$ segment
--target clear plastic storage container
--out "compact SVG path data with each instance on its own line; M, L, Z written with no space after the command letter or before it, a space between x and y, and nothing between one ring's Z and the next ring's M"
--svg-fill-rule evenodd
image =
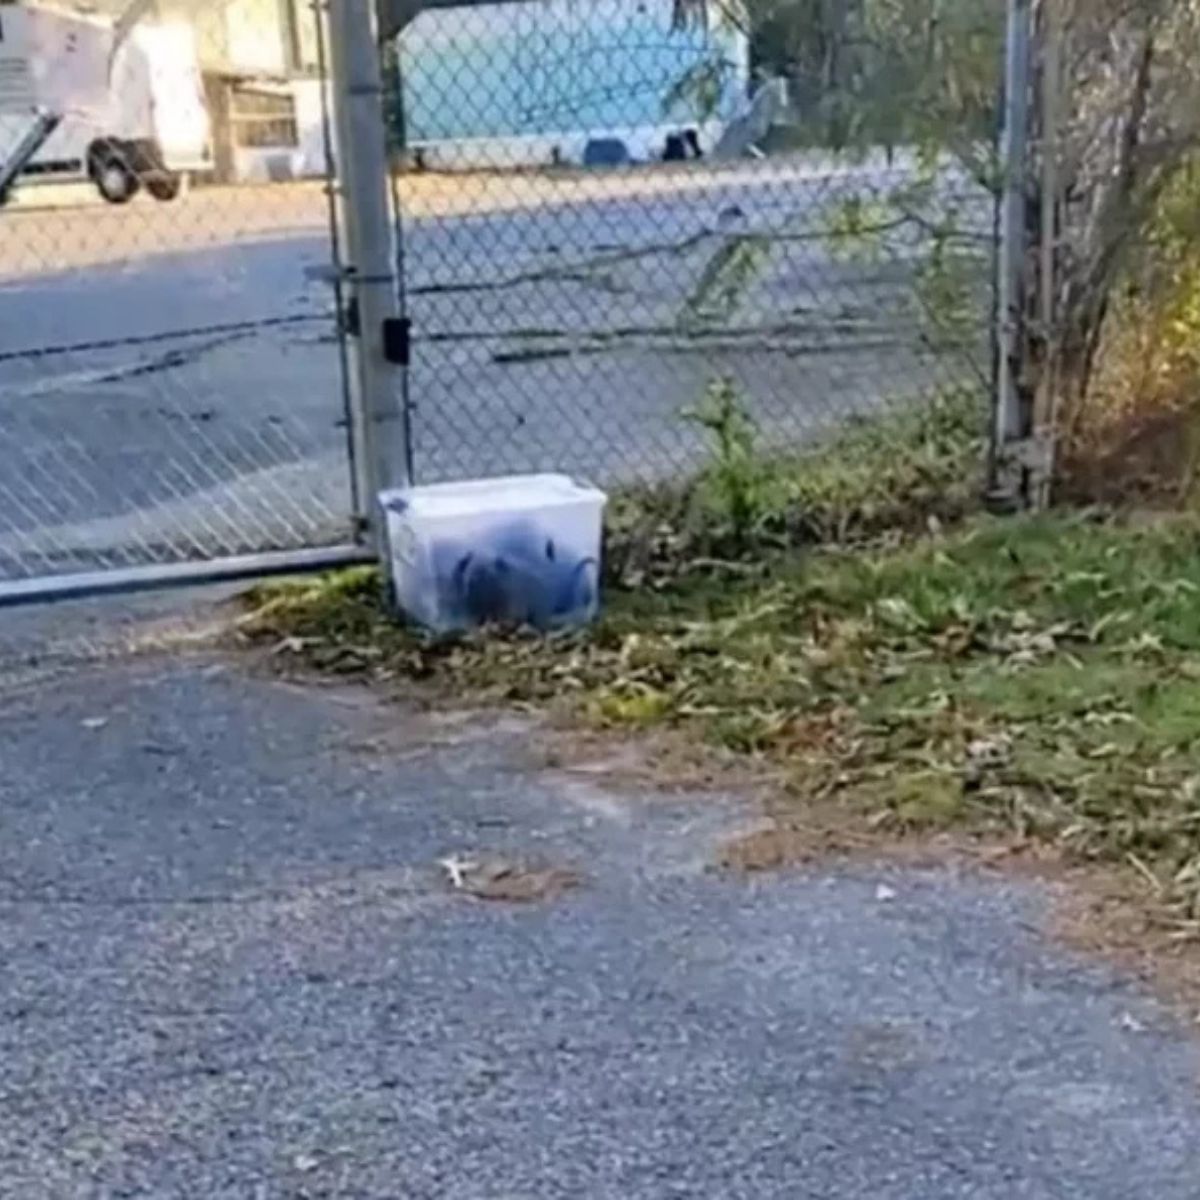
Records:
M490 623L528 625L545 630L581 625L593 619L598 611L602 521L606 494L560 475L546 474L464 481L386 492L380 499L387 516L392 575L397 603L409 617L437 633L454 632Z

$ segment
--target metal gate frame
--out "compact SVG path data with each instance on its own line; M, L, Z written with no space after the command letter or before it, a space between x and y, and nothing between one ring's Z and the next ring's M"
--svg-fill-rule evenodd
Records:
M331 55L321 20L316 20L320 74L333 88L322 88L322 131L325 159L325 193L328 198L329 264L314 274L332 286L340 387L346 428L350 483L347 518L350 539L339 545L258 552L133 566L117 566L0 581L0 609L19 605L251 579L257 577L304 573L376 561L364 499L369 482L362 469L370 447L364 435L365 418L358 402L352 365L358 311L353 295L348 302L345 294L362 286L363 276L345 263L342 249L346 238L337 198L342 192L334 152L334 124L344 122L353 90L344 73L339 79L337 48ZM108 347L108 342L91 342L77 346L55 347L63 353L93 351ZM337 90L336 113L330 113L329 90ZM121 344L160 339L123 339ZM146 7L135 0L130 11ZM341 8L343 0L332 0L332 5ZM212 328L232 329L233 325Z

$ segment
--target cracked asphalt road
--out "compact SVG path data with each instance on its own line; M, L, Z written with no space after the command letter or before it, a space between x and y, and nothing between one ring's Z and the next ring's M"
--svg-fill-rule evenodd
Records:
M886 192L906 177L871 163L837 172L827 164L780 162L756 168L602 177L486 177L461 181L462 196L417 197L405 229L406 278L416 339L408 383L417 471L421 480L548 469L569 471L605 483L668 474L696 463L704 451L703 433L681 416L717 375L739 380L766 442L814 435L885 401L961 381L971 374L966 350L931 353L912 294L917 227L889 231L875 254L832 251L827 228L846 197ZM195 191L180 204L86 214L15 212L0 219L0 380L0 578L340 543L351 535L351 487L340 369L329 286L314 276L331 255L318 191ZM754 270L741 282L714 269L731 238L753 248ZM975 194L963 202L966 222L988 223Z
M429 718L354 690L300 687L249 676L234 662L175 655L72 662L56 645L120 646L142 617L171 615L161 600L10 613L0 640L0 1026L0 1196L21 1200L308 1200L813 1197L822 1200L1195 1200L1200 1172L1197 1048L1145 994L1104 967L1072 957L1037 934L1050 894L1040 888L943 870L827 867L749 880L712 871L713 846L754 814L735 798L651 796L605 783L603 772L546 772L530 756L537 729L500 716ZM545 904L515 907L477 902L449 892L436 861L450 853L534 854L585 874L585 886Z

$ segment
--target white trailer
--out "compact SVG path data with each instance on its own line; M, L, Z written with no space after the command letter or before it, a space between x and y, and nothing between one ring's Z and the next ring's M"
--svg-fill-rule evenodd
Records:
M127 21L69 11L40 4L0 4L0 204L14 184L47 180L90 180L108 202L125 203L143 186L156 199L169 200L178 195L188 174L212 169L211 131L193 31L188 23Z

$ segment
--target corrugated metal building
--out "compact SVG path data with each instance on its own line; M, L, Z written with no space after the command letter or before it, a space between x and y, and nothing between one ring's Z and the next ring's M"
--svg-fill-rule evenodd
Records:
M433 10L422 12L400 37L398 58L403 100L402 120L407 144L438 165L495 165L501 162L579 161L588 140L600 136L622 140L635 160L661 156L667 135L682 128L694 128L706 145L716 140L724 123L744 107L749 79L749 46L744 32L718 18L681 25L676 19L675 0L531 0L527 3Z

